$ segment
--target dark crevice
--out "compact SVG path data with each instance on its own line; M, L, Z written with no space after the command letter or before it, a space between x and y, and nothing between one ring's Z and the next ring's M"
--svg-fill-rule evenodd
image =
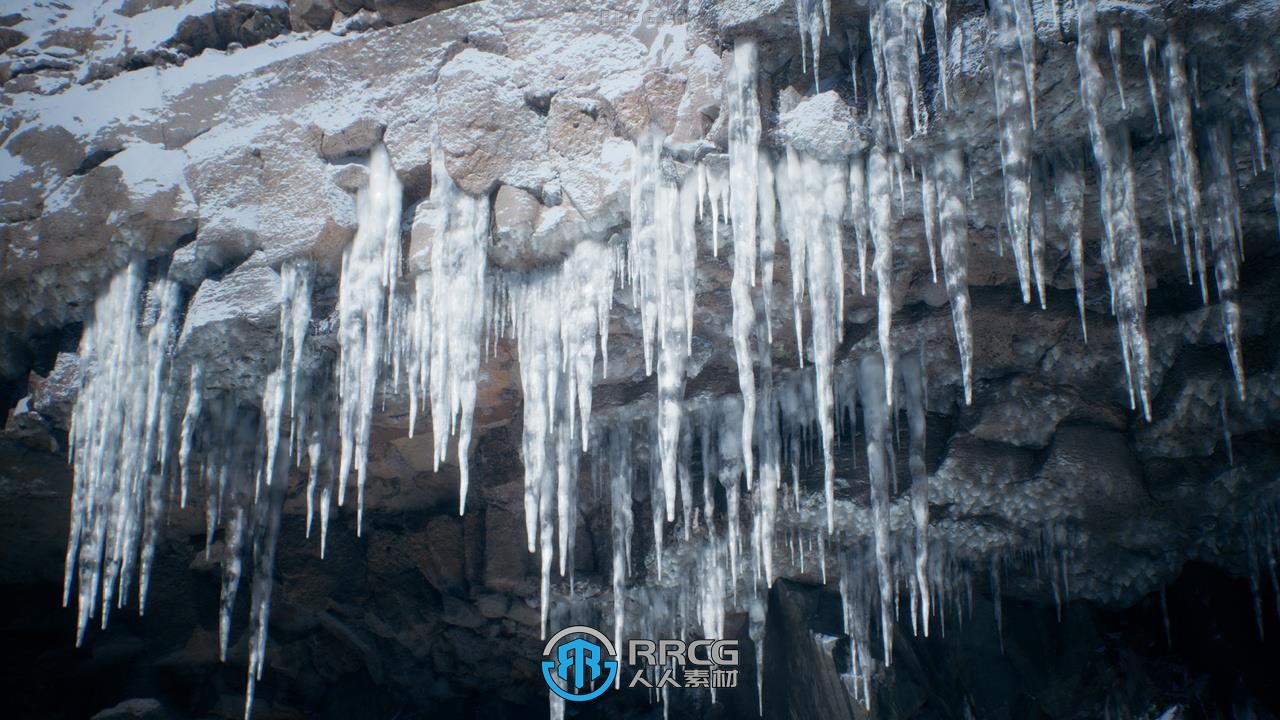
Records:
M122 148L103 148L94 151L87 155L80 165L72 172L72 176L81 176L85 175L122 151Z

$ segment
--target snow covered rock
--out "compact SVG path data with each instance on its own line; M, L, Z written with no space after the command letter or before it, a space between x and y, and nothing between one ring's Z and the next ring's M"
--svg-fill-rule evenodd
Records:
M474 195L485 195L499 182L535 188L547 177L544 162L547 145L546 119L525 102L524 94L516 83L517 64L505 57L469 49L456 55L440 72L437 113L451 119L437 129L449 174L462 189Z
M837 160L864 149L868 144L868 131L857 119L854 112L835 91L828 91L803 99L780 116L776 136L779 143L814 157L829 160Z

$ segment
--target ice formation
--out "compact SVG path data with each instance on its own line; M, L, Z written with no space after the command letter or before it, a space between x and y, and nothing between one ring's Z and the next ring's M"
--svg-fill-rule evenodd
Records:
M109 282L86 325L79 353L87 364L70 434L75 483L64 601L77 591L79 639L92 619L126 603L135 580L143 608L159 529L172 492L204 501L210 555L221 559L220 643L225 658L241 578L252 566L247 717L264 664L275 548L291 467L306 472L306 535L318 513L322 557L333 503L342 504L354 469L360 525L374 412L390 397L408 396L410 436L427 404L437 469L456 435L460 513L466 510L476 395L487 343L514 339L522 394L525 544L539 559L543 636L562 576L571 593L578 496L593 489L609 504L611 584L604 603L616 642L633 632L722 634L729 609L747 613L751 638L762 640L766 591L782 573L809 573L838 582L852 662L844 682L868 708L875 665L891 662L893 623L908 596L913 627L925 635L964 613L977 577L998 587L1004 564L1035 564L1065 602L1069 543L1052 527L1024 557L1001 557L976 570L930 539L930 493L938 491L924 457L932 359L894 334L895 262L907 189L917 192L934 283L940 258L966 404L979 375L969 291L970 217L974 181L963 149L930 134L931 121L956 103L948 88L949 25L947 0L888 0L871 9L867 27L875 83L864 111L872 142L837 161L766 143L755 45L740 39L727 57L724 154L689 151L655 129L636 140L630 164L629 231L610 238L583 237L551 265L519 272L489 267L490 201L455 186L438 143L433 153L431 191L414 218L430 235L428 262L411 275L402 263L402 189L391 156L377 144L367 160L368 184L358 195L358 231L343 255L336 306L336 358L325 355L311 337L314 270L302 257L277 263L279 294L271 367L255 391L227 387L176 338L185 301L177 283L135 261ZM1086 338L1086 164L1093 161L1102 223L1101 259L1120 339L1131 405L1150 420L1152 360L1146 335L1146 281L1129 130L1103 111L1112 91L1124 108L1142 98L1124 99L1119 29L1106 32L1112 78L1099 62L1103 33L1093 0L1079 2L1075 56L1092 154L1037 156L1035 20L1029 0L991 2L988 36L1007 236L1023 302L1046 303L1048 239L1057 236L1068 251L1082 336ZM1169 229L1207 303L1206 267L1210 263L1238 397L1245 397L1239 292L1243 238L1230 127L1218 122L1195 127L1194 88L1180 40L1142 42L1147 88L1167 172ZM685 397L697 325L699 238L709 236L714 263L724 231L731 236L731 330L738 394ZM606 411L593 408L593 385L606 376L610 319L629 312L639 324L646 375L656 375L654 393ZM774 271L778 240L786 241L797 368L773 366ZM870 245L877 328L864 341L846 343L847 244L857 255L858 293L866 296ZM817 77L821 39L831 28L828 2L796 0L802 55ZM1266 169L1270 151L1258 101L1257 68L1243 75L1255 168ZM938 77L921 80L926 13L932 14ZM822 453L821 503L812 502L807 473L815 448ZM895 447L903 417L908 433L906 473L897 472ZM646 558L632 557L637 526L654 535ZM634 517L635 501L649 502L648 517Z
M355 238L344 254L338 308L341 351L337 370L339 383L341 455L339 465L338 504L345 499L348 478L354 463L358 487L358 517L363 518L363 495L375 393L388 339L389 305L395 306L394 283L400 267L400 240L401 188L385 149L378 145L370 158L368 187L358 197L360 225Z

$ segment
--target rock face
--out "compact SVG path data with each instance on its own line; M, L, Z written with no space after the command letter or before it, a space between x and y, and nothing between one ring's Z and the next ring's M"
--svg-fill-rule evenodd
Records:
M1172 706L1240 717L1280 715L1275 695L1280 407L1280 90L1280 7L1262 0L1202 3L700 2L365 0L133 0L28 7L0 17L0 397L7 423L0 437L0 621L32 663L5 667L1 706L46 717L243 717L247 666L263 666L254 712L279 717L543 715L542 638L571 623L658 637L733 636L745 646L737 689L670 691L665 711L639 689L613 691L592 708L607 718L668 711L679 717L1152 717ZM144 617L131 590L106 631L82 608L80 650L56 601L67 537L80 544L70 606L92 587L151 585ZM135 317L94 317L108 282L126 270L140 277ZM84 388L129 398L146 418L76 412ZM113 387L102 357L142 358L146 387ZM110 355L81 341L92 322L119 324L112 338L137 350ZM111 455L102 438L136 439L136 459ZM1224 637L1243 650L1222 660Z

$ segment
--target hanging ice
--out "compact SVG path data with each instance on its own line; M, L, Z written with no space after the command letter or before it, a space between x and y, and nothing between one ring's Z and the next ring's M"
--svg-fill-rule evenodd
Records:
M883 148L876 146L870 151L866 164L866 185L868 192L868 208L870 233L875 252L873 267L877 282L878 323L878 336L881 353L884 359L886 402L891 405L893 401L892 386L894 355L891 339L893 304L893 239L890 234L891 222L891 197L892 171L887 154Z
M390 305L394 303L394 285L400 266L401 187L385 149L379 144L371 153L369 163L369 184L358 196L357 203L360 222L355 238L343 254L338 306L340 352L336 368L338 380L340 449L338 503L344 502L347 481L354 464L358 488L357 528L362 526L364 485L375 392L382 363Z
M830 34L831 0L795 0L795 11L800 33L802 71L807 70L806 63L810 60L809 55L810 52L815 88L818 84L818 76L821 40L823 35Z
M908 416L909 436L909 470L911 478L911 507L915 528L915 594L919 596L920 610L919 617L925 636L929 635L930 601L930 589L928 575L929 476L925 462L925 387L924 370L919 356L908 355L901 364L904 393L904 402Z
M1208 298L1205 274L1204 231L1202 227L1202 208L1199 161L1195 149L1194 131L1192 124L1192 103L1190 86L1186 71L1185 50L1179 40L1171 38L1165 46L1164 59L1167 69L1170 122L1174 137L1169 151L1175 203L1185 253L1193 257L1202 298L1206 303Z
M939 194L939 226L944 277L950 301L952 317L960 360L966 405L972 402L973 368L973 339L970 321L970 302L968 288L968 245L966 209L962 195L964 164L962 152L954 148L938 153L934 159L934 168Z
M1069 252L1072 265L1077 307L1083 336L1087 342L1087 326L1085 316L1085 296L1083 242L1082 224L1083 220L1083 180L1077 163L1072 158L1064 158L1055 171L1054 181L1055 185L1054 190L1058 208L1056 225L1069 242Z
M790 247L801 245L804 249L792 251L794 286L808 289L810 322L810 348L814 369L817 420L821 429L824 460L824 490L827 502L827 522L829 532L834 532L834 397L832 373L835 349L843 335L843 282L844 272L841 223L847 202L846 167L842 164L827 164L798 154L788 148L785 161L777 172L777 189L785 232ZM799 298L799 291L793 289L793 296Z
M448 174L443 153L438 146L433 150L431 195L418 212L427 212L432 235L429 272L420 272L414 279L415 300L410 308L402 309L402 352L409 354L404 363L410 380L411 410L411 436L419 398L430 398L435 468L446 458L449 438L456 433L460 472L459 513L464 513L469 481L469 460L473 418L485 319L487 254L490 215L488 198L473 197L457 187Z
M641 307L648 366L655 332L658 343L658 422L660 469L668 521L674 520L677 477L676 455L678 450L686 365L691 343L695 276L697 188L694 182L681 183L673 176L675 168L664 168L661 156L662 139L652 134L641 141L633 160L632 209L632 230L628 253L629 273L637 304Z
M170 448L166 431L171 393L168 386L169 348L179 307L178 285L164 278L149 285L143 306L143 265L136 261L118 273L95 304L92 319L86 324L79 351L85 373L69 430L70 458L75 465L71 523L64 576L64 605L69 602L73 584L78 588L77 646L82 641L88 621L100 610L102 627L106 627L113 604L122 607L127 601L142 543L144 556L139 582L140 599L147 586L156 533L164 507L166 478L161 470Z
M860 367L861 396L870 484L874 552L878 579L880 612L885 663L891 663L894 596L894 580L892 575L889 516L891 447L889 443L889 412L885 365L879 355L869 354L862 359Z
M544 625L548 598L552 558L557 554L551 543L554 514L560 573L565 575L573 545L578 454L589 442L591 388L594 380L597 342L603 351L612 299L616 264L614 253L602 244L586 241L579 243L558 269L509 278L510 315L519 351L523 410L522 454L525 467L525 519L529 552L539 551L541 558Z
M1023 302L1030 302L1032 263L1031 253L1032 135L1035 124L1034 45L1034 32L1028 30L1031 10L1027 0L995 0L990 7L990 50L993 69L997 117L1000 130L1000 151L1004 187L1005 221L1018 273ZM1042 307L1044 300L1042 292L1040 299Z
M756 284L758 195L759 169L760 109L756 94L756 49L754 43L742 42L735 46L728 81L728 122L730 212L734 243L734 273L731 285L733 316L733 338L740 392L743 398L742 448L748 487L752 484L754 469L753 449L756 406L755 382L750 338L756 326L756 311L751 290Z
M925 130L927 123L927 111L920 88L919 53L923 46L922 37L925 0L888 0L876 5L871 14L870 25L873 65L875 71L877 104L886 117L885 127L890 131L894 147L901 153L907 140L917 133Z
M1245 378L1241 348L1242 319L1239 301L1239 267L1242 259L1243 237L1240 222L1240 209L1231 150L1231 137L1229 128L1222 122L1216 122L1206 132L1205 163L1206 205L1209 215L1206 223L1211 245L1218 299L1221 307L1224 337L1239 399L1245 400Z
M1126 128L1107 128L1101 113L1105 85L1094 51L1097 42L1096 9L1093 0L1085 0L1080 7L1080 23L1077 62L1080 74L1082 100L1086 110L1098 173L1103 224L1103 260L1110 286L1111 303L1119 328L1131 407L1140 406L1145 419L1150 419L1149 382L1149 354L1145 326L1146 283L1142 259L1141 237L1136 212L1129 137Z

